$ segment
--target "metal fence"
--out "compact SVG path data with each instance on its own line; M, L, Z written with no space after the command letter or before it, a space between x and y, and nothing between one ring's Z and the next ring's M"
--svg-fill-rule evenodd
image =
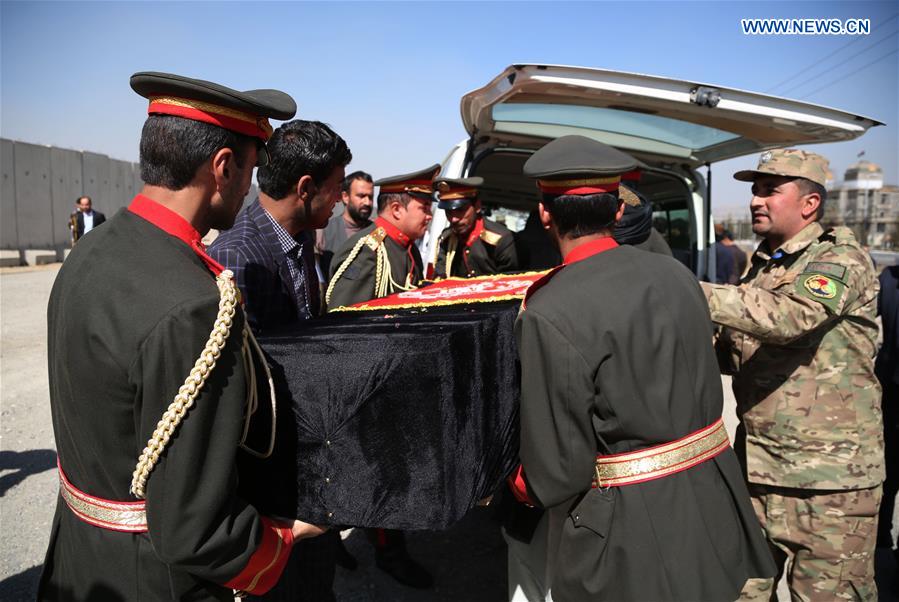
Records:
M143 185L138 164L114 159L102 154L58 148L0 138L0 162L2 166L2 187L0 191L0 249L7 250L47 249L56 251L58 258L62 260L64 250L70 247L71 236L68 221L80 196L86 195L91 197L94 209L103 213L109 218L128 204ZM255 198L254 185L247 198Z

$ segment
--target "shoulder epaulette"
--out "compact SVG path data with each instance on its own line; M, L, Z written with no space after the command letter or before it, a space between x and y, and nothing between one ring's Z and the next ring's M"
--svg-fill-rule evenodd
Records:
M377 251L378 247L382 244L384 239L387 237L387 233L385 229L381 227L378 227L365 237L365 244L373 251Z
M826 229L822 237L833 240L836 245L843 245L847 244L859 247L857 239L851 229L843 226L838 226Z
M488 230L484 229L480 235L481 240L488 244L495 246L501 241L502 235Z

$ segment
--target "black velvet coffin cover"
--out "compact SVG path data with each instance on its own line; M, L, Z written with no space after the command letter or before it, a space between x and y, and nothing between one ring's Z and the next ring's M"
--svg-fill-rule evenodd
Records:
M274 456L262 461L241 453L241 484L244 496L267 515L292 516L317 524L412 529L444 529L458 520L483 497L493 493L517 461L518 433L519 370L513 328L520 301L434 308L334 314L295 330L268 334L259 340L271 360L278 393L278 434ZM254 419L254 448L263 448L265 416Z

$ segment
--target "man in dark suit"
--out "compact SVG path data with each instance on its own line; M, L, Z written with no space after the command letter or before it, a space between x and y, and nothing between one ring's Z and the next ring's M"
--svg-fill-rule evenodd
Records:
M886 474L886 479L883 486L884 490L879 516L877 545L891 548L893 544L891 533L894 505L899 485L899 427L899 265L887 266L879 276L880 288L878 300L878 313L881 317L883 329L883 342L876 359L875 372L882 386L882 411L883 415ZM899 561L899 548L893 551ZM899 586L899 577L894 586Z
M521 469L511 481L516 497L547 509L547 552L550 594L557 600L735 600L748 577L773 575L774 567L721 418L723 399L708 310L695 276L673 258L617 244L611 235L625 208L619 192L620 174L634 168L632 157L582 136L566 136L549 143L525 162L524 174L536 178L543 197L538 214L561 250L564 262L530 287L515 327L521 361Z
M316 121L295 120L284 124L275 131L267 146L269 162L258 170L259 197L239 215L233 228L222 233L209 248L210 255L234 272L251 326L257 333L286 326L314 318L320 314L321 302L314 260L314 231L326 225L340 194L345 167L353 158L344 140L326 125ZM296 602L327 602L334 599L333 588L336 548L339 532L335 530L315 539L296 544L283 579L263 599Z
M74 229L73 242L77 242L86 234L106 221L105 215L98 211L92 210L92 199L88 196L81 196L77 202L77 210L72 216L69 227Z
M269 144L270 163L258 170L259 197L239 215L233 228L222 233L209 247L210 254L234 272L238 285L242 292L249 321L256 332L263 332L272 327L280 327L319 316L321 307L314 261L314 230L326 224L340 195L344 171L352 156L343 139L322 122L296 120L285 124L275 131Z
M129 206L76 246L56 277L48 308L49 393L59 462L60 493L37 598L41 600L233 600L234 589L262 593L278 580L295 539L322 533L322 529L297 521L282 522L262 515L238 493L238 463L248 401L246 384L252 373L245 363L244 319L230 274L206 254L200 239L210 229L231 227L271 131L267 117L290 119L297 109L292 97L274 90L239 92L214 83L161 73L145 72L132 75L130 87L150 101L140 141L140 172L145 185ZM94 371L104 378L83 378Z

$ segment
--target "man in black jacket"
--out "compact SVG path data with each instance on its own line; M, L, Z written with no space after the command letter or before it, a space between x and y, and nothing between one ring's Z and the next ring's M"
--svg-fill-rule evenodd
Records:
M878 313L882 319L883 343L876 358L875 371L883 389L882 400L886 473L883 495L879 516L877 545L883 547L893 547L891 529L893 522L893 513L896 495L899 490L899 412L899 266L895 265L886 267L879 276L880 288L878 300ZM893 551L899 561L899 548Z
M509 272L519 269L513 233L504 226L484 217L478 194L484 178L472 177L459 179L439 178L434 182L439 198L438 207L446 212L449 225L441 234L438 241L438 252L434 270L438 277L460 277L465 278Z
M73 228L73 242L77 242L86 234L106 221L105 215L98 211L92 210L92 199L88 196L81 196L77 202L77 210L72 215L70 222L70 228Z
M256 390L247 390L253 371L262 372L261 360L244 344L244 318L231 274L206 254L200 239L210 228L229 229L250 186L254 165L264 157L264 143L272 132L267 118L292 118L297 106L288 95L274 90L236 91L214 83L167 74L146 72L132 75L131 88L150 100L140 145L141 178L146 185L127 208L74 248L55 281L48 308L49 391L59 463L60 493L38 593L39 600L233 600L235 590L262 594L279 579L294 540L324 532L307 523L266 518L238 494L237 457L248 444L243 437L248 404ZM268 434L274 425L259 425Z
M695 277L675 259L616 244L611 232L625 210L619 196L620 174L634 168L631 157L582 136L565 136L546 145L526 161L524 175L536 178L543 200L539 207L540 218L560 247L564 263L530 287L515 328L521 360L521 468L511 480L516 497L547 509L549 589L556 600L735 600L748 577L773 575L774 567L721 419L723 399L708 310Z

